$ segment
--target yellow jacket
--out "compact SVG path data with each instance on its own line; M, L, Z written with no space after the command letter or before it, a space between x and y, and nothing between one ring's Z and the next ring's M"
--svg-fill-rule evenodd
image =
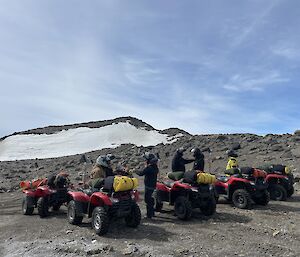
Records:
M233 157L229 157L227 164L226 169L227 170L235 168L238 168L238 163L237 159Z

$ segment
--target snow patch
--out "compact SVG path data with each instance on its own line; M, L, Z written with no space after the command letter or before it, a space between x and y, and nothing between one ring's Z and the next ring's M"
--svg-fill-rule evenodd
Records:
M115 148L122 144L126 144L130 143L139 146L153 146L161 143L166 144L170 144L176 141L181 135L174 137L170 137L166 134L162 134L154 130L149 131L141 128L137 128L129 123L120 122L120 123L109 125L99 128L92 128L82 127L74 129L64 130L54 134L46 134L36 135L32 134L26 135L17 135L9 137L0 142L0 161L8 161L41 158L50 158L66 156L84 153L105 148Z

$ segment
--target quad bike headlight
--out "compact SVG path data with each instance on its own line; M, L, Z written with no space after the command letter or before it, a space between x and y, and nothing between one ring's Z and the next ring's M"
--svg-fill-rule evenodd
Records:
M288 166L286 166L285 169L285 174L287 174L291 173L291 168Z

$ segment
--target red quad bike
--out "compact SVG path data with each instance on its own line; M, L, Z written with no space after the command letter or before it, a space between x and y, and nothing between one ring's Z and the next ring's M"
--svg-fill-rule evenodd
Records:
M201 212L206 216L212 216L216 211L216 201L214 195L214 190L212 184L198 184L194 183L192 184L186 183L179 181L165 181L161 182L157 182L156 189L154 194L156 209L157 212L161 211L163 206L163 202L168 202L170 205L174 205L175 214L179 219L184 220L188 220L191 218L193 209L200 208Z
M115 218L124 218L127 226L132 227L136 227L140 224L141 218L141 212L139 206L137 205L138 197L138 193L136 190L132 190L120 192L109 192L103 191L93 192L90 190L84 190L81 192L70 192L71 200L68 204L68 220L70 224L76 225L81 224L84 216L86 215L90 218L92 218L91 223L93 228L98 235L105 235L108 231L110 222Z
M36 189L24 189L23 191L24 195L22 205L22 211L24 215L32 215L35 207L37 207L39 216L42 218L49 216L49 209L51 206L54 211L58 211L61 206L65 203L69 202L70 196L67 187L60 188L54 189L46 185L37 187Z
M266 181L269 185L268 190L270 194L271 199L274 200L279 201L283 201L287 200L287 198L292 196L294 193L294 177L292 173L287 170L286 166L282 165L273 165L268 169L266 169L267 175L265 179Z
M232 202L235 207L242 209L247 209L251 208L252 204L255 203L261 205L267 205L270 199L270 195L267 189L268 185L265 181L265 172L257 169L245 167L238 171L238 174L234 174L230 176L221 176L217 178L217 182L215 184L215 188L218 194L218 195L222 195L228 200Z

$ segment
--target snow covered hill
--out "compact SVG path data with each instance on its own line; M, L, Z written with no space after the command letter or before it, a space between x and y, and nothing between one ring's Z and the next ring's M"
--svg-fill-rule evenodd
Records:
M174 143L180 135L170 136L167 134L163 134L156 130L151 130L140 127L138 128L128 122L119 122L119 123L108 125L98 128L81 127L63 130L53 134L21 134L9 136L0 142L0 161L8 161L29 159L42 158L50 158L66 156L84 153L105 148L115 148L122 144L128 144L130 143L139 146L153 146L161 143L166 144Z

